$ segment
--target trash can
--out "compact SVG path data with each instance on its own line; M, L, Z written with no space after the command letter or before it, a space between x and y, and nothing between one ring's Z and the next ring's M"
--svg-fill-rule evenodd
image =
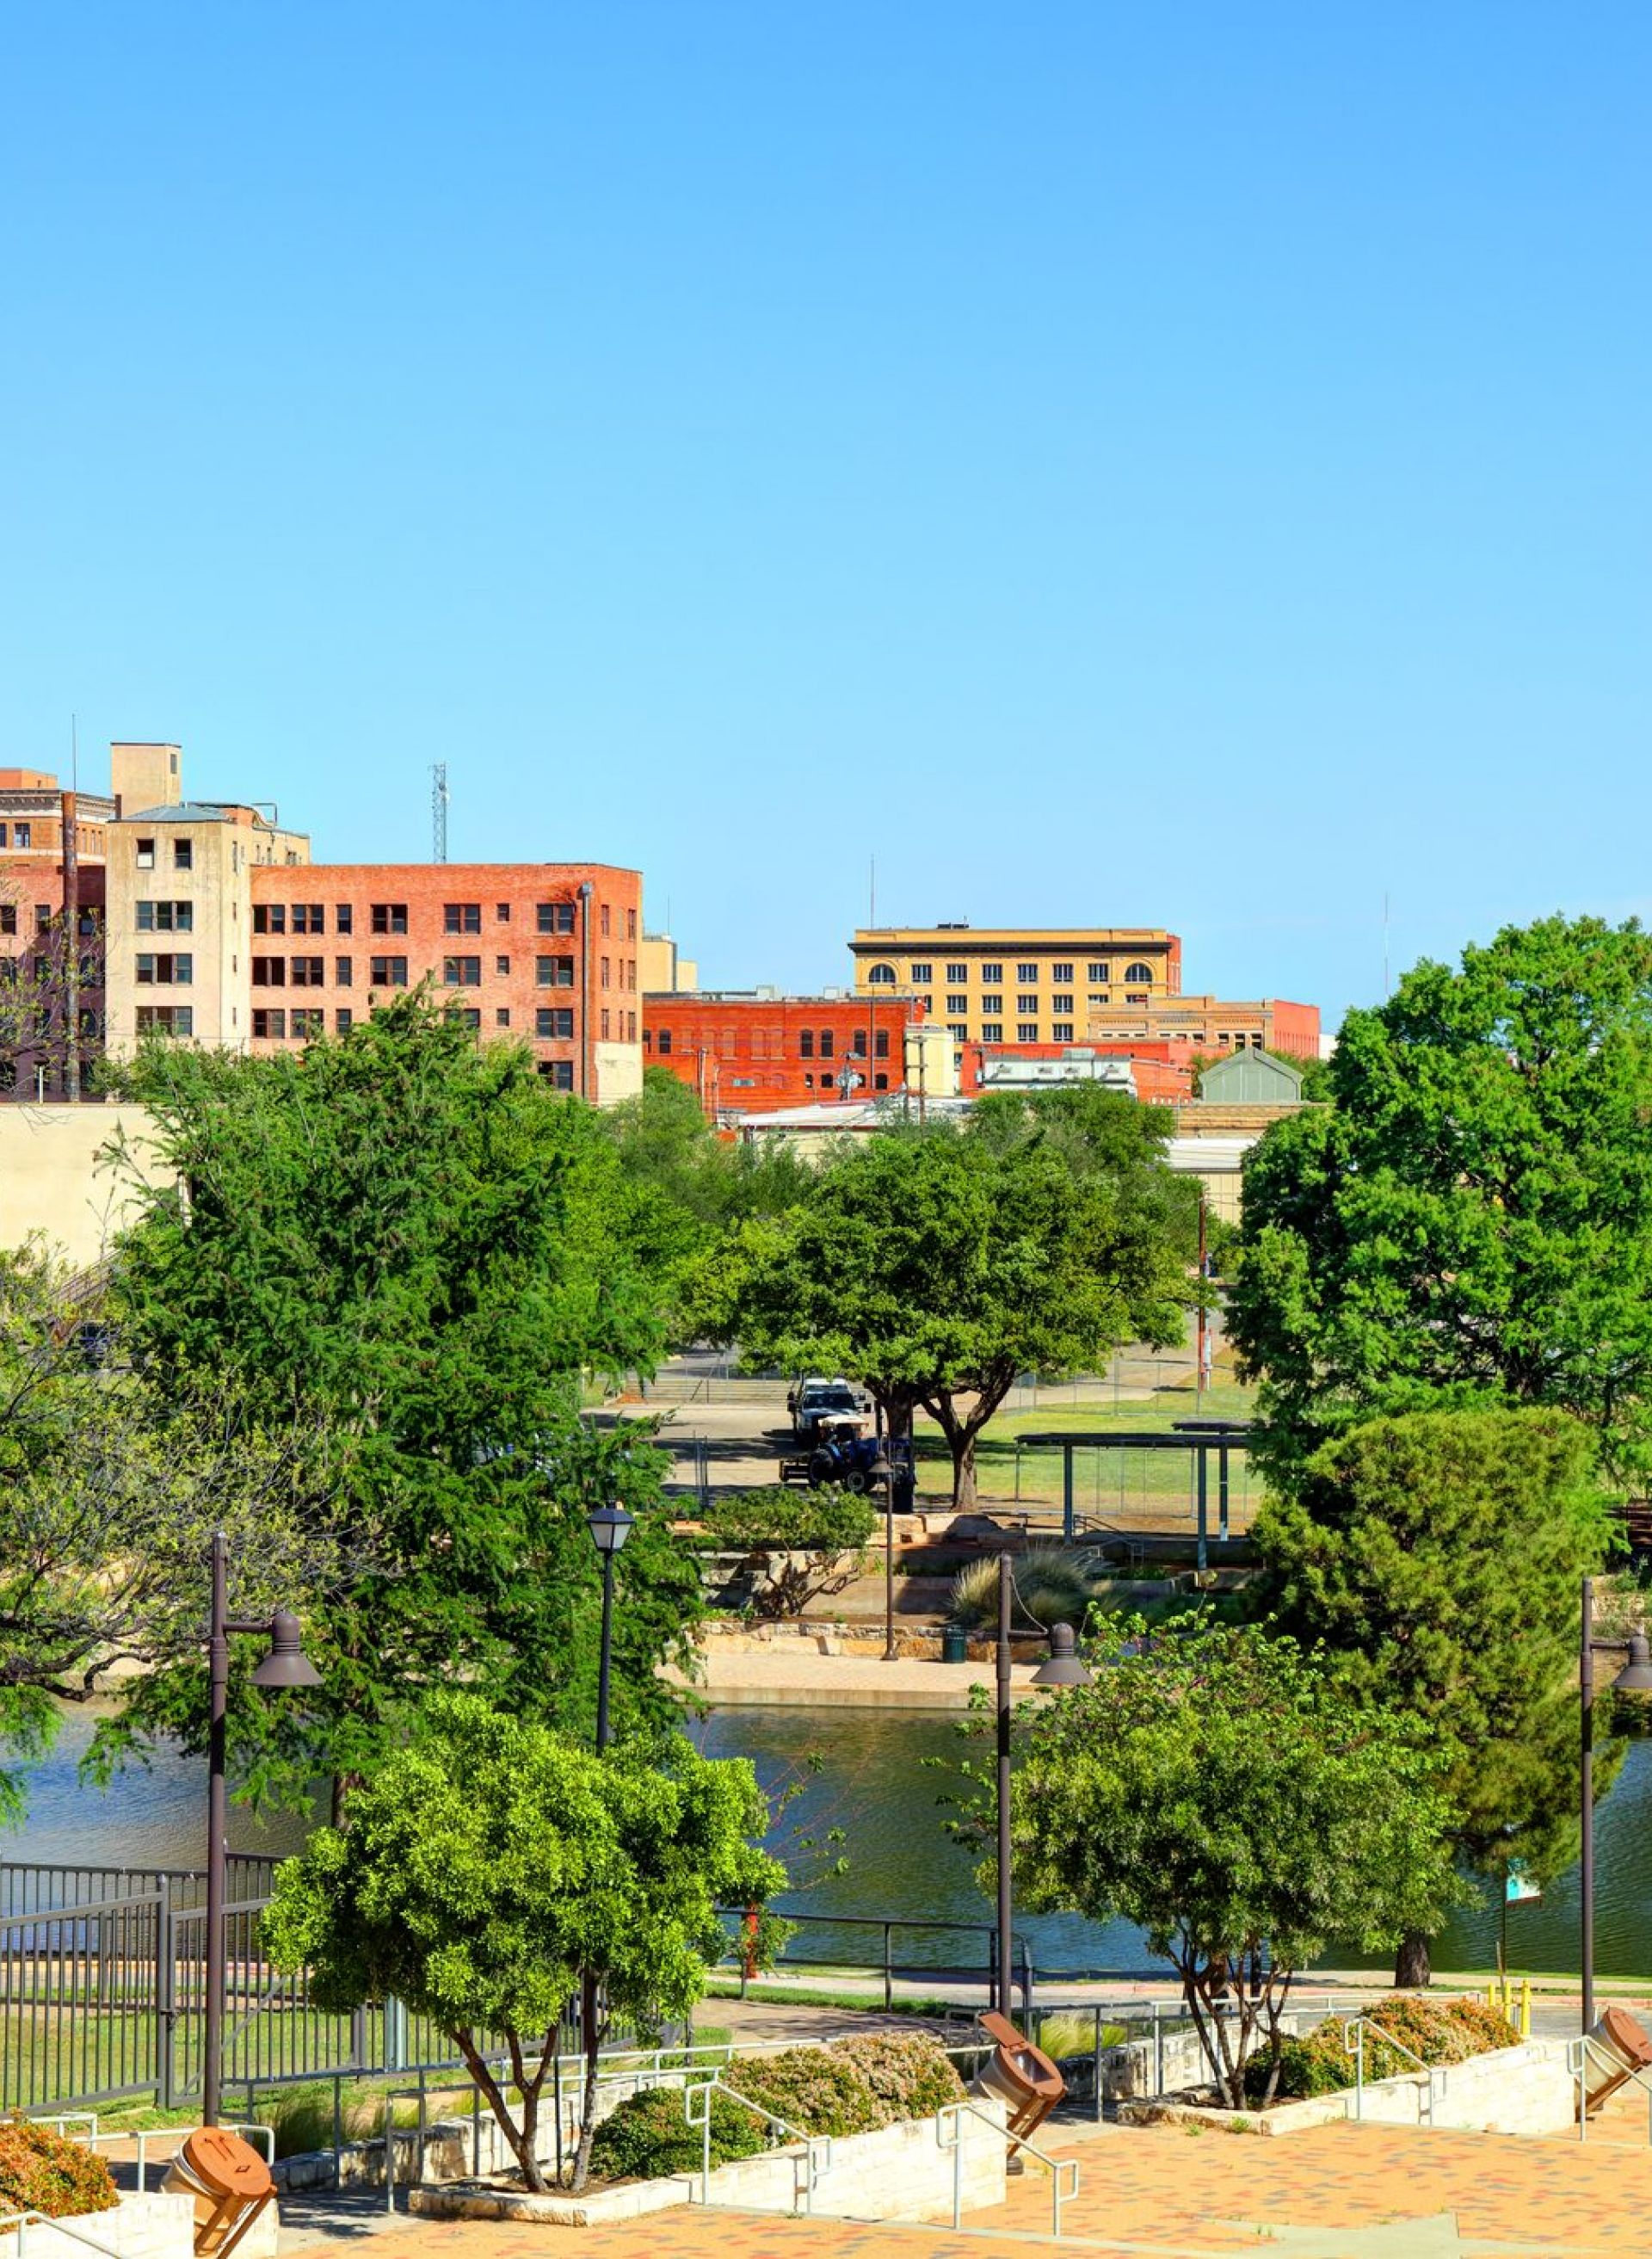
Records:
M941 1659L943 1663L957 1664L968 1662L968 1641L966 1630L962 1626L949 1624L943 1628L941 1638Z
M161 2187L169 2193L187 2192L194 2198L194 2250L204 2259L230 2252L274 2196L273 2179L265 2160L241 2136L222 2127L208 2127L189 2134L172 2159Z
M1586 2050L1584 2079L1589 2113L1595 2113L1614 2092L1639 2072L1652 2065L1652 2043L1641 2025L1626 2011L1616 2006L1606 2008L1588 2035L1593 2045Z

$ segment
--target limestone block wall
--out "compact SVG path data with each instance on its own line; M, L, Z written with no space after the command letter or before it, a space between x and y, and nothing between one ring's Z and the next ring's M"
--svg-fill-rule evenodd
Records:
M30 2222L26 2231L28 2259L91 2259L88 2241L124 2259L192 2259L194 2224L193 2204L188 2194L125 2192L114 2209L68 2220L61 2229L50 2222Z
M958 2163L951 2149L943 2146L936 2119L926 2119L833 2141L830 2160L817 2177L810 2208L821 2215L908 2221L951 2220ZM709 2176L711 2204L784 2213L801 2208L802 2153L795 2149L743 2160L719 2168ZM978 2105L992 2123L967 2110L945 2120L949 2141L955 2126L961 2140L961 2204L965 2212L1005 2201L1007 2151L1002 2105L985 2100ZM690 2200L700 2200L700 2181L693 2177Z

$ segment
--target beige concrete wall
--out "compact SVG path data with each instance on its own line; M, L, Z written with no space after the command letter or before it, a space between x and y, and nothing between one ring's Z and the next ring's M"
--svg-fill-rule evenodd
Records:
M639 1095L643 1081L643 1054L640 1041L634 1043L596 1042L592 1048L594 1083L593 1102L604 1108Z
M103 1255L113 1235L134 1211L138 1196L108 1163L107 1148L123 1134L152 1179L160 1173L148 1150L149 1118L136 1106L46 1107L0 1104L0 1248L11 1249L38 1232L75 1268L89 1267Z

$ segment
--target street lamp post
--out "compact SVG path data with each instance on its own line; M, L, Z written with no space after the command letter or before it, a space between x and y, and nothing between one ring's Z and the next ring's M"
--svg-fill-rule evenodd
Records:
M227 1612L228 1540L221 1529L211 1541L211 1592L208 1647L210 1696L209 1778L209 1829L206 1919L206 1981L203 2042L203 2115L206 2126L217 2124L222 2097L222 2042L225 1966L224 1908L226 1863L226 1756L230 1635L262 1633L271 1643L268 1654L252 1673L253 1684L267 1689L307 1687L320 1684L320 1674L303 1653L298 1620L283 1609L265 1621L231 1618Z
M614 1563L634 1526L633 1517L617 1503L595 1508L587 1516L587 1526L601 1558L603 1578L596 1728L596 1745L599 1752L608 1747L611 1740L609 1709Z
M1014 1579L1008 1550L1000 1551L998 1586L999 1614L995 1650L997 1753L996 1771L998 1980L997 2011L1008 2020L1012 2013L1013 1923L1010 1738L1011 1728L1011 1631ZM1076 1652L1073 1629L1069 1624L1058 1623L1050 1629L1050 1656L1034 1675L1032 1684L1041 1686L1077 1686L1090 1683L1091 1674Z
M1582 2030L1589 2034L1594 2024L1593 1946L1594 1884L1592 1784L1594 1685L1593 1656L1597 1649L1610 1644L1594 1640L1592 1629L1593 1578L1586 1576L1582 1579L1580 1655L1580 1727L1581 1820L1580 1877ZM1652 1692L1652 1663L1645 1634L1636 1634L1630 1638L1628 1661L1613 1682L1613 1692Z

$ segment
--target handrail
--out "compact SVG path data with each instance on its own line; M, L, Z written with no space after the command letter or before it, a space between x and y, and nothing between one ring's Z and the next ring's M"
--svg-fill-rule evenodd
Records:
M1648 2094L1648 2145L1652 2145L1652 2070L1647 2066L1626 2067L1621 2058L1603 2049L1589 2033L1567 2041L1567 2070L1577 2077L1578 2090L1578 2141L1586 2141L1588 2100L1586 2080L1587 2058L1591 2052L1615 2073L1626 2073L1620 2084L1638 2083Z
M63 2219L53 2218L32 2208L18 2213L0 2215L0 2234L15 2227L17 2237L14 2259L25 2259L27 2227L31 2225L42 2226L68 2236L102 2255L102 2259L119 2259L114 2247L98 2241Z
M1363 2101L1364 2077L1364 2033L1368 2030L1413 2062L1428 2081L1427 2121L1432 2126L1434 2121L1435 2088L1435 2068L1370 2017L1362 2014L1348 2020L1343 2028L1344 2051L1356 2060L1356 2121L1363 2123Z
M1050 2175L1052 2190L1052 2234L1058 2239L1062 2234L1062 2206L1079 2192L1081 2171L1077 2158L1055 2158L1027 2139L1015 2136L1005 2123L967 2097L937 2109L936 2115L936 2142L943 2150L951 2149L954 2160L953 2187L953 2227L962 2228L962 2190L963 2149L960 2120L965 2110L980 2120L1004 2139L1007 2147L1026 2151L1043 2164ZM943 2123L950 2118L955 2121L951 2141L946 2139ZM1062 2172L1071 2171L1071 2184L1063 2189Z
M764 2106L738 2092L715 2073L709 2078L683 2089L685 2121L692 2128L697 2127L702 2131L701 2204L709 2206L709 2193L712 2095L717 2091L804 2145L806 2170L802 2191L804 2213L812 2213L812 2198L822 2170L831 2170L833 2136L808 2134ZM704 2095L703 2108L696 2114L694 2098ZM816 2163L816 2150L823 2151L822 2162Z

